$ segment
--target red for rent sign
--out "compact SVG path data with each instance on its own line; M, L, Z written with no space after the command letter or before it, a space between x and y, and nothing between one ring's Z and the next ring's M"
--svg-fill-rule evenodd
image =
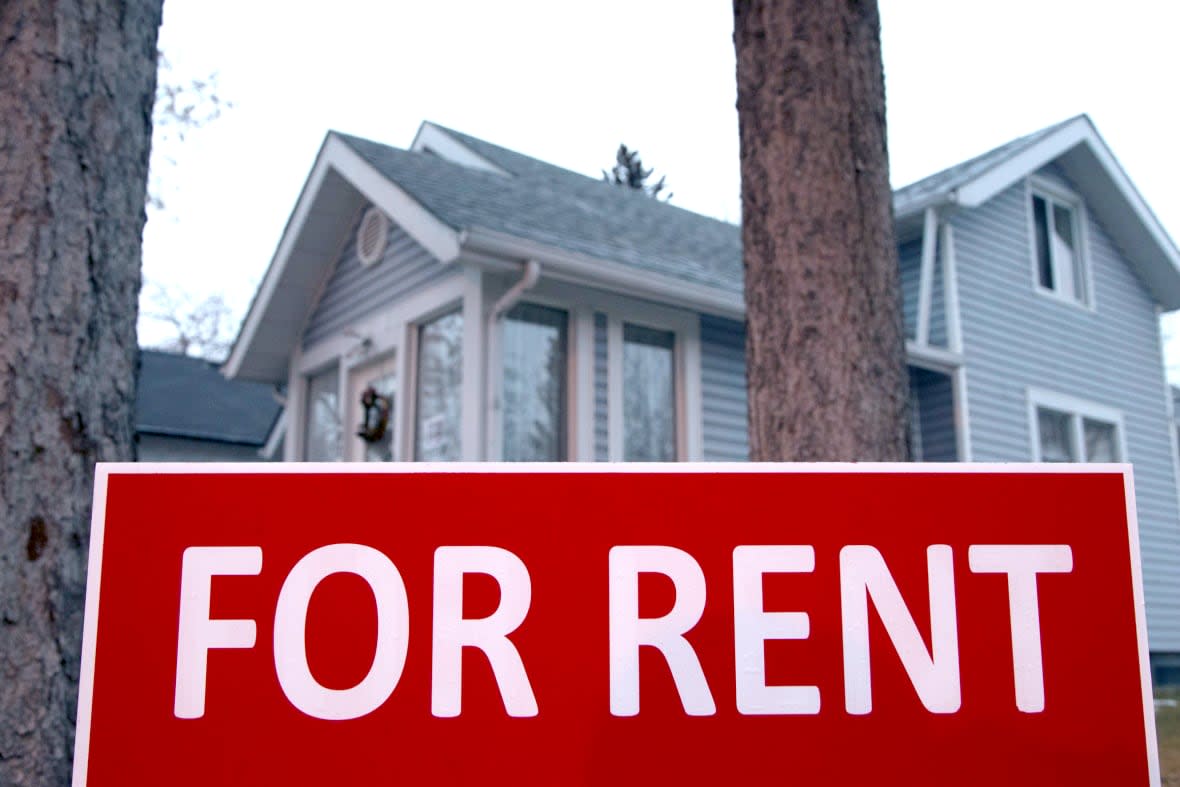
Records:
M1159 784L1131 473L1126 466L748 465L556 466L100 465L96 481L74 785L575 784Z

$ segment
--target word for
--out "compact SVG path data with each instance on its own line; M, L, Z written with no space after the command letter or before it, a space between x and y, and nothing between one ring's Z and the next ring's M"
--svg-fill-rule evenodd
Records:
M405 584L395 564L382 552L362 544L338 543L315 549L296 562L281 587L275 606L273 654L277 679L287 699L304 714L327 720L354 719L373 712L389 698L401 678L408 650L409 612ZM458 717L462 703L462 648L479 648L488 659L508 716L535 717L539 707L521 655L509 636L527 619L532 593L530 574L521 558L496 546L441 546L434 552L431 678L431 706L434 717ZM699 564L689 553L671 546L614 546L609 553L609 705L612 716L634 716L640 712L639 648L655 647L667 663L686 715L715 715L717 707L697 654L685 636L699 621L705 609L706 578ZM932 646L929 651L879 550L866 544L842 547L839 557L845 710L861 716L872 711L868 605L871 600L921 703L932 713L955 713L961 705L955 583L950 545L932 545L926 550ZM807 545L742 545L732 554L733 620L737 712L746 715L819 714L821 693L816 685L766 685L764 643L769 640L804 640L810 636L809 613L764 610L763 575L814 572L815 548ZM174 711L178 718L193 719L204 716L209 649L255 647L256 621L249 619L210 619L210 596L213 577L259 575L264 557L261 546L191 546L182 559ZM1042 712L1045 702L1037 582L1040 574L1073 572L1072 552L1068 545L972 545L967 553L970 572L1007 575L1016 707L1026 713ZM348 689L321 686L309 669L305 635L307 609L314 590L323 579L335 573L354 573L367 583L376 601L377 637L371 667L363 679ZM645 573L663 574L675 585L675 601L669 613L652 619L639 617L639 576ZM500 604L483 618L463 618L463 581L466 574L488 574L500 587Z

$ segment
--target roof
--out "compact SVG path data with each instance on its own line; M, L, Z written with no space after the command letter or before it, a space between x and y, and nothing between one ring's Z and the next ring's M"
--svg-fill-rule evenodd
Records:
M335 131L328 133L224 369L227 376L270 381L287 380L289 359L344 235L366 202L378 206L444 265L461 258L541 261L548 276L711 313L740 317L744 312L741 228L557 166L432 123L424 122L410 151ZM899 232L920 222L925 209L971 208L981 204L1052 161L1060 165L1162 307L1180 309L1180 252L1129 180L1087 116L1081 115L1035 132L894 192L894 212Z
M135 424L138 433L161 435L239 444L263 445L280 409L269 384L226 379L219 371L219 365L205 360L163 351L143 349L141 353L135 409Z
M740 228L599 180L576 173L446 128L446 132L509 175L471 168L428 153L407 151L338 132L333 132L381 173L398 184L434 216L455 230L483 229L737 293L742 290L742 252Z
M1013 140L975 157L935 173L894 191L893 195L895 210L898 214L905 214L934 202L943 200L959 188L1068 125L1084 117L1084 115L1075 117Z

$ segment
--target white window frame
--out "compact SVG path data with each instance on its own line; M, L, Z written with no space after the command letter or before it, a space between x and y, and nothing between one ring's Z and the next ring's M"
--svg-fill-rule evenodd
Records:
M623 381L624 323L672 333L674 337L673 358L676 411L676 461L703 461L700 345L699 332L700 316L694 312L681 312L645 306L639 309L620 303L610 308L596 310L605 314L607 319L607 345L608 461L624 462Z
M287 412L292 419L284 446L284 461L303 461L307 387L309 376L333 364L339 364L340 376L339 402L342 412L343 439L347 440L354 430L344 421L350 408L348 387L354 371L378 358L393 354L398 374L397 395L402 404L395 413L396 454L401 462L413 459L416 352L417 325L460 307L464 313L464 422L468 407L468 379L469 331L467 327L471 285L468 277L459 271L456 276L449 277L399 302L355 322L348 327L306 348L296 347L289 366ZM464 453L469 442L465 431L463 437ZM350 449L344 448L344 457L352 456Z
M593 317L590 311L590 324L586 325L586 310L564 299L541 292L526 291L512 306L526 303L562 311L566 313L566 340L565 433L566 453L559 461L577 461L583 458L581 449L586 439L579 427L579 415L584 411L585 403L580 395L579 383L586 376L579 363L579 359L588 338L592 365L593 341ZM487 436L488 456L497 461L503 461L503 413L502 405L503 359L503 341L504 319L498 319L491 325L487 343L489 366L487 400L489 432ZM593 383L591 378L590 385L589 417L591 424L589 449L592 455ZM503 315L505 319L510 308Z
M1073 445L1079 456L1084 450L1085 443L1083 420L1087 419L1113 425L1115 429L1116 463L1129 462L1123 413L1116 409L1072 396L1042 389L1028 388L1028 415L1030 427L1031 453L1034 462L1042 462L1041 444L1037 411L1042 408L1060 413L1070 418Z
M298 402L298 416L299 428L296 442L298 443L297 461L309 461L306 456L307 449L306 444L308 421L308 407L312 378L335 369L337 377L337 417L340 428L340 456L333 460L325 460L343 462L347 454L346 438L347 428L341 410L348 385L342 381L347 376L344 367L339 358L333 358L310 367L306 367L301 371L299 383L300 396Z
M623 461L622 406L622 326L625 322L674 333L674 366L677 409L677 461L702 461L703 457L699 312L667 307L547 278L543 274L540 284L524 293L519 301L565 310L568 315L567 455L570 461L595 461L595 313L607 316L607 381L608 461ZM485 393L487 457L498 461L502 455L500 414L495 404L503 371L499 337L500 326L495 326L486 338L487 388ZM483 294L487 302L494 302L502 292L494 287ZM513 281L504 280L504 291Z
M1031 176L1026 180L1025 205L1028 228L1029 250L1033 288L1037 294L1059 303L1069 304L1091 312L1095 310L1096 299L1091 269L1085 204L1080 196L1060 184L1041 177ZM1070 210L1073 220L1078 270L1085 298L1080 299L1054 288L1049 288L1041 285L1037 249L1036 229L1033 202L1034 195L1047 201L1047 230L1052 231L1053 214L1052 207L1055 203ZM1056 268L1055 260L1050 263ZM1061 278L1055 274L1055 281Z

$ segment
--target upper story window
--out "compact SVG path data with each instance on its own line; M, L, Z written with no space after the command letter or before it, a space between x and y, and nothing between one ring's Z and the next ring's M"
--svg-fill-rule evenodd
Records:
M1030 397L1033 419L1034 441L1034 460L1045 462L1114 462L1125 461L1121 414L1114 410L1073 398L1039 391L1031 391Z
M1082 228L1082 207L1080 201L1034 182L1030 195L1030 206L1033 234L1033 254L1037 285L1041 290L1069 301L1089 306L1091 300L1088 289L1088 279Z
M505 315L502 325L502 458L506 461L561 461L567 459L568 313L562 310L523 302L514 307Z

